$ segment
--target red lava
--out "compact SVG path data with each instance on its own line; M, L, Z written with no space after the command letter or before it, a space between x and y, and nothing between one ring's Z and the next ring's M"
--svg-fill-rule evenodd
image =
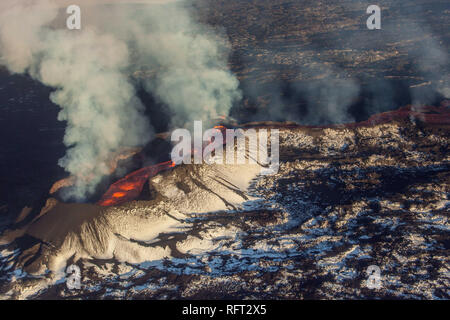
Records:
M171 161L161 163L143 168L128 175L111 185L98 204L102 206L109 206L118 205L136 199L140 194L146 181L160 172L174 167L176 165ZM410 106L406 106L394 111L385 112L371 116L368 120L362 122L354 123L344 124L345 127L350 127L371 126L396 120L407 119L418 119L429 124L450 124L450 101L445 101L440 107L426 106L416 107ZM221 126L213 127L225 133L226 127ZM331 126L306 126L309 127L334 127L343 125L333 125ZM193 150L194 154L198 151ZM285 127L291 127L289 124Z
M176 165L171 161L165 162L143 168L132 173L112 184L102 198L97 204L101 206L109 206L118 205L133 200L139 196L146 181L160 172L174 167Z

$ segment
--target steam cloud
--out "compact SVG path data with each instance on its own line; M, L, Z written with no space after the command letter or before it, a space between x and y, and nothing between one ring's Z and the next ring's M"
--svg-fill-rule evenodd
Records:
M227 45L217 35L191 19L188 11L176 6L160 7L144 12L132 14L135 22L133 35L137 45L138 55L141 59L140 63L151 63L151 68L158 68L159 71L154 78L150 78L145 81L145 87L152 92L163 102L167 104L176 112L173 121L175 125L182 125L187 120L207 120L222 115L228 115L229 110L235 101L241 99L241 94L238 88L239 82L228 69L226 62ZM147 32L145 26L145 20L150 21L150 28L151 32Z
M226 43L215 33L194 21L187 9L176 3L138 7L133 9L119 4L97 7L87 6L88 14L83 15L82 31L72 31L52 26L56 20L67 17L55 3L48 0L3 0L0 5L0 50L1 60L11 72L28 74L35 79L56 89L51 95L51 100L62 108L57 119L67 121L64 143L68 148L65 156L58 163L77 179L76 186L67 196L82 199L93 192L104 175L109 173L109 163L114 154L126 147L143 145L150 139L151 128L142 114L142 104L136 96L134 85L129 76L130 72L145 66L156 71L156 75L142 80L145 88L170 107L174 114L174 125L183 124L190 120L206 119L222 114L227 114L234 101L240 98L237 79L227 70Z

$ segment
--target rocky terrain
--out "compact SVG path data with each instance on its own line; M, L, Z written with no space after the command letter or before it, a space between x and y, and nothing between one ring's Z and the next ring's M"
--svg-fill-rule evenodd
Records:
M277 126L280 130L280 171L274 175L259 175L259 165L181 165L150 178L148 197L118 206L107 207L85 204L64 204L50 198L38 217L3 234L1 252L2 298L281 298L285 299L312 298L395 298L448 299L450 282L448 264L449 242L449 107L439 109L440 123L432 124L422 121L431 110L415 111L423 117L401 117L392 112L373 118L369 122L352 125L327 127ZM82 269L82 290L70 290L66 287L64 269L73 262ZM366 283L368 265L380 266L382 285L381 289L368 289Z
M193 5L198 18L226 35L230 42L230 67L241 83L244 98L230 113L240 127L280 129L280 171L275 175L261 176L259 166L184 165L169 169L147 179L135 200L106 207L95 204L101 198L83 203L64 203L48 191L68 175L56 164L66 151L62 141L65 124L57 121L58 107L47 99L52 90L26 77L0 72L0 299L144 298L149 299L205 298L264 299L360 299L384 298L403 299L450 299L449 244L449 102L449 66L448 59L450 8L446 0L379 1L382 11L382 31L367 31L365 11L369 3L364 1L260 0L198 0ZM168 131L168 116L153 97L142 95L142 100L152 120L156 132ZM72 264L80 266L82 289L70 291L66 286L66 267ZM381 269L381 289L368 289L366 270L372 264ZM165 161L167 150L147 146L157 161ZM134 78L151 76L156 70L137 70L131 74Z

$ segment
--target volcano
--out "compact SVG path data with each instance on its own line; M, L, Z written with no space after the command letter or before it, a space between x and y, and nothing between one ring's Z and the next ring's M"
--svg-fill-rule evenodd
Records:
M406 106L397 110L374 115L364 122L344 124L343 126L350 128L357 127L372 126L387 123L391 121L402 121L406 120L419 121L425 124L450 125L450 101L444 101L441 106L437 107L429 106L419 106L421 107ZM102 197L98 204L102 206L109 206L118 205L136 199L141 194L143 187L147 180L160 172L174 167L176 165L171 161L161 163L146 167L131 173L111 185L107 191ZM290 125L273 123L271 127L283 128L302 127L298 125ZM224 126L216 126L215 128L221 131L223 136L226 129ZM325 126L310 126L310 128L328 128ZM261 123L253 125L261 128ZM243 127L251 126L248 124Z
M147 118L154 131L153 140L136 148L115 145L108 159L92 163L107 168L94 193L81 199L64 197L78 181L57 164L68 150L63 140L68 123L57 119L61 108L53 103L58 87L50 88L24 75L12 74L0 66L0 299L292 299L450 299L448 263L449 243L450 171L449 145L450 137L449 66L450 23L447 0L382 1L382 30L368 30L365 23L367 3L355 0L292 0L225 1L208 0L186 4L200 22L230 41L211 55L230 57L220 68L237 80L235 89L242 92L242 99L216 114L225 114L224 119L210 121L220 129L279 129L279 172L262 176L259 163L239 165L221 164L175 164L170 160L170 132L192 112L201 117L209 104L191 105L192 95L216 99L222 87L205 96L190 87L199 77L215 75L198 68L197 61L205 57L197 49L208 46L208 40L166 56L150 59L139 54L141 47L131 47L124 71L113 63L106 65L119 72L97 77L104 68L102 55L88 64L94 71L71 83L78 89L91 89L105 99L94 120L82 113L75 123L115 142L120 131L132 128L125 125L102 135L109 126L100 125L101 120L131 120L133 124ZM107 82L120 76L116 90L129 89L138 102L139 116L129 117L127 101L105 111L104 106L119 101L110 95L116 91L105 89ZM170 33L155 46L152 36L145 44L159 55L184 33ZM77 265L81 274L81 289L73 290L67 287L67 267ZM375 266L380 270L380 288L370 288L368 272ZM80 70L59 74L58 80L71 80ZM158 78L173 71L172 81L157 82ZM175 95L183 112L168 105ZM63 19L53 23L50 29L66 28ZM116 53L125 54L124 49L105 52L105 61ZM145 4L122 4L138 12ZM104 5L104 20L116 27ZM169 59L163 67L153 62ZM204 30L195 28L194 38ZM210 88L206 80L199 89ZM115 41L100 42L115 46ZM58 64L72 59L57 59ZM39 59L47 55L30 55Z
M326 127L296 125L289 123L250 123L241 127L265 128L270 127L280 129L280 171L274 175L260 176L260 165L175 165L166 162L142 168L127 175L111 185L98 204L66 204L50 198L38 216L13 228L2 236L2 276L7 278L12 270L24 270L14 285L5 283L0 289L5 296L14 292L15 297L46 297L55 290L62 296L70 297L71 292L57 282L59 272L68 262L79 265L85 275L82 293L87 296L107 298L112 287L116 295L153 298L169 293L172 298L200 298L206 293L215 297L232 294L241 297L264 296L268 285L278 298L298 297L349 298L359 295L389 298L445 296L446 275L438 272L425 277L408 271L444 267L447 244L445 237L439 230L448 228L449 166L447 156L450 120L448 102L444 102L440 107L407 107L373 116L368 121ZM373 292L363 286L366 266L382 263L385 289ZM154 195L149 199L138 198L145 184ZM35 282L35 275L51 271L52 277ZM224 278L234 284L217 290L217 286ZM262 285L255 280L268 274L273 278ZM415 280L404 281L405 271ZM122 279L127 279L127 287L120 288ZM148 289L141 289L143 280ZM330 292L329 281L334 284Z

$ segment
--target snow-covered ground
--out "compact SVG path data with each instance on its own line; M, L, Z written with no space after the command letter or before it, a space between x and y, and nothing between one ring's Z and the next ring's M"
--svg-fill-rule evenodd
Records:
M300 128L280 129L280 171L274 175L261 177L259 165L232 166L224 165L183 165L153 177L150 181L153 197L147 201L134 201L118 207L101 208L93 205L72 205L50 201L42 216L22 229L4 233L1 251L1 298L85 297L98 298L292 298L450 298L450 275L448 262L449 238L449 190L448 128L438 126L417 126L408 120L367 127L343 128ZM82 290L69 290L65 284L65 267L73 262L81 268ZM366 269L372 264L381 269L381 289L368 289Z

